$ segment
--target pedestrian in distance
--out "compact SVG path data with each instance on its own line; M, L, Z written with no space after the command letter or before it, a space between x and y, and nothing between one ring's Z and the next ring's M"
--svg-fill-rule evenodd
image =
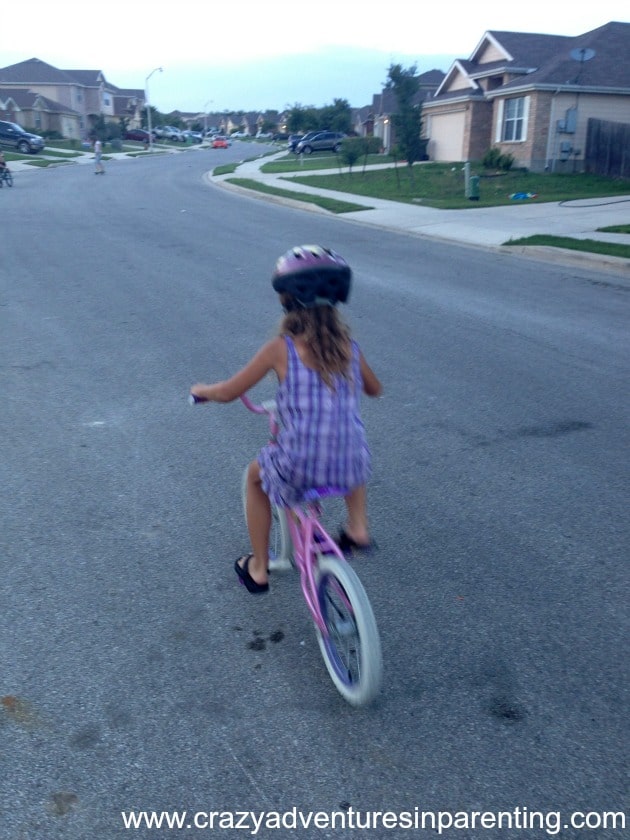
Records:
M0 150L0 189L3 185L3 182L6 175L9 171L4 155L4 153Z
M304 500L309 490L322 486L343 488L348 520L341 530L338 540L341 550L365 551L372 547L368 526L366 485L371 472L370 454L359 407L361 393L374 397L381 395L382 387L336 308L349 299L352 273L346 261L332 250L318 246L296 246L278 259L271 280L285 314L277 336L262 347L245 367L229 379L211 384L195 384L190 393L201 401L230 402L245 394L272 370L279 381L276 401L281 427L275 443L266 445L248 467L246 512L252 552L235 560L235 571L251 594L268 591L268 554L272 504L287 508Z
M94 141L95 168L95 174L104 174L104 167L102 161L102 144L101 140L97 137Z

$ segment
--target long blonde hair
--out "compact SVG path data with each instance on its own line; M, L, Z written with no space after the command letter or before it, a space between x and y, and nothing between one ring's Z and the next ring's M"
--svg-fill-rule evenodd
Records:
M334 376L339 375L351 379L351 346L350 329L344 322L334 306L326 305L304 308L290 295L281 294L281 301L286 313L281 323L279 332L281 336L298 337L307 347L311 354L314 367L328 387L334 388Z

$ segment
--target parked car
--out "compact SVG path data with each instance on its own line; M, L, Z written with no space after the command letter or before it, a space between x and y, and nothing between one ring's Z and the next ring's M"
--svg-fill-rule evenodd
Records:
M160 126L156 128L156 135L162 139L174 141L185 141L182 132L177 128L170 126Z
M300 140L301 140L308 135L302 134L290 134L288 140L288 150L291 152L295 152L295 148ZM317 132L311 132L312 135Z
M189 140L194 143L202 143L202 135L200 132L196 132L191 130L186 130L182 132L182 134L185 140Z
M341 142L345 136L342 132L322 131L307 135L299 141L295 148L296 154L310 154L314 151L322 151L331 150L337 153L341 147Z
M135 129L130 129L125 132L124 139L127 140L139 141L140 142L149 143L150 136L148 131L144 129L137 128ZM157 134L153 131L150 133L154 141Z
M273 135L271 132L266 132L259 131L256 135L256 139L272 139Z
M218 135L219 136L215 136L212 142L212 148L223 148L227 149L229 144L226 138L222 136Z
M14 148L23 154L39 152L44 148L45 142L42 137L25 131L22 127L15 123L6 121L0 121L0 145Z
M237 131L230 134L231 138L236 139L241 139L245 138L250 137L250 136L249 132L241 131Z

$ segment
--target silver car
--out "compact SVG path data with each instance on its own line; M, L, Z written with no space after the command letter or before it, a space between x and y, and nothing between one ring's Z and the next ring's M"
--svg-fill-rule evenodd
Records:
M341 149L341 143L345 136L343 133L330 131L321 131L310 135L307 135L298 142L295 148L296 154L310 154L315 151L321 151L330 150L336 153Z

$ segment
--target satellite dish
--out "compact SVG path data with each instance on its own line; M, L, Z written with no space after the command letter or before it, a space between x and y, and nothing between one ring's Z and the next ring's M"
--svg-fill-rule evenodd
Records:
M572 59L581 63L585 62L593 58L596 54L595 50L588 48L578 48L571 50L570 55Z

